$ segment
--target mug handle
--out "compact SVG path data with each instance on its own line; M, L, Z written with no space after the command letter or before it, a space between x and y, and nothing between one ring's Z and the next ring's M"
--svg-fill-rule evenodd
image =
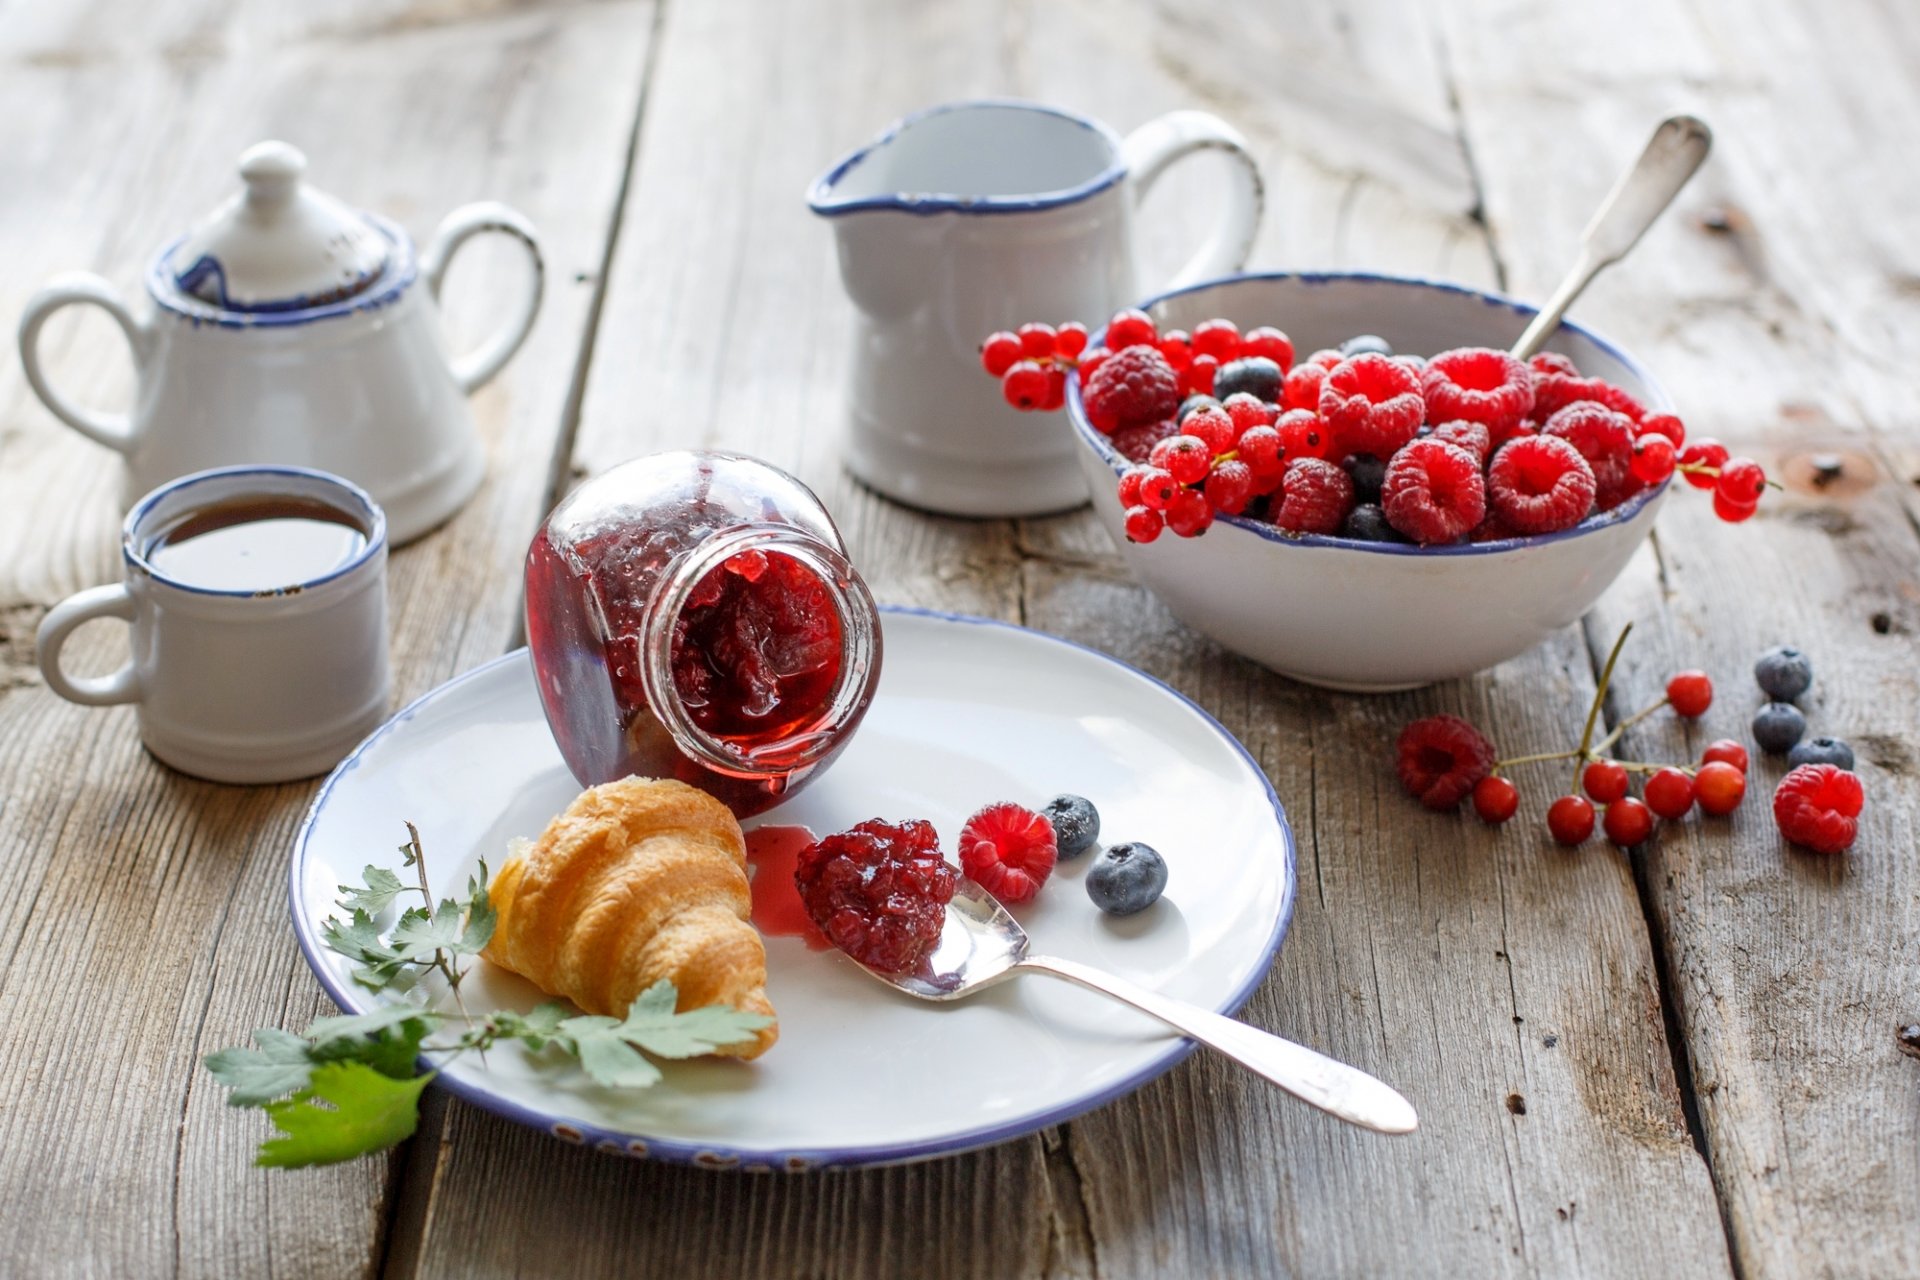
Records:
M437 302L445 272L457 249L474 235L496 231L516 239L526 251L532 267L533 280L508 323L475 350L452 361L452 378L464 394L473 392L493 378L519 348L529 332L542 299L545 275L544 261L533 225L516 210L496 202L478 202L455 209L441 222L421 259L421 273Z
M1202 150L1220 151L1234 159L1234 181L1227 192L1219 227L1163 288L1172 289L1240 270L1247 261L1264 208L1264 183L1245 139L1235 128L1210 113L1181 109L1162 116L1134 130L1123 142L1122 154L1131 176L1135 203L1141 202L1154 183L1175 161Z
M58 311L68 306L86 304L100 307L120 326L131 348L137 377L141 374L150 343L150 331L134 317L115 288L107 280L90 273L70 273L57 277L32 296L22 316L18 332L18 345L27 380L39 399L57 418L94 441L125 455L133 449L137 431L128 413L109 414L72 403L49 383L39 357L39 340L44 324Z
M51 610L39 626L36 639L36 662L49 688L67 700L86 706L104 706L139 701L141 694L137 672L131 659L114 673L97 677L68 677L61 668L59 654L68 636L84 623L100 618L118 618L132 623L137 607L125 584L116 583L85 590L65 600Z

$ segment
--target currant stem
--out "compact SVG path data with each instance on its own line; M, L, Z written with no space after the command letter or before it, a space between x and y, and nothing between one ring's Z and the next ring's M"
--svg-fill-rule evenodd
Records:
M1664 694L1660 699L1620 721L1606 736L1593 746L1593 752L1597 755L1605 751L1620 739L1625 730L1669 704L1668 699Z
M1620 653L1632 629L1633 623L1629 621L1622 629L1610 652L1599 679L1594 696L1589 708L1576 756L1576 767L1570 791L1578 791L1580 765L1593 757L1591 745L1594 727Z
M1491 768L1491 772L1496 774L1511 766L1539 762L1572 758L1576 753L1571 750L1564 751L1532 754L1497 761Z

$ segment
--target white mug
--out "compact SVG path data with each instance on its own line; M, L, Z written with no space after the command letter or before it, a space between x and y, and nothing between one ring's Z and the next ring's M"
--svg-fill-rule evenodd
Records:
M1229 179L1206 196L1220 211L1216 230L1164 289L1238 271L1245 263L1264 207L1261 177L1241 134L1215 116L1193 111L1170 112L1122 138L1104 124L1054 107L994 99L939 106L898 122L814 181L809 206L835 226L842 279L860 314L849 397L848 469L889 497L934 511L967 516L1031 516L1072 508L1089 496L1064 414L1044 415L1013 410L979 363L978 346L989 333L1031 321L1081 321L1093 329L1141 297L1133 241L1133 208L1172 162L1201 150L1219 151L1236 161Z
M326 772L385 719L388 700L386 573L387 535L384 512L361 488L335 476L302 468L251 466L197 472L164 485L135 504L122 527L123 581L80 592L50 610L37 632L37 661L49 688L62 697L89 706L135 703L142 741L155 757L182 772L220 782L252 784L287 781ZM171 575L153 562L162 538L189 517L221 503L314 499L347 516L365 541L341 563L323 572L254 590L212 586ZM131 659L110 675L80 678L63 672L59 656L66 638L86 621L118 618L131 624Z

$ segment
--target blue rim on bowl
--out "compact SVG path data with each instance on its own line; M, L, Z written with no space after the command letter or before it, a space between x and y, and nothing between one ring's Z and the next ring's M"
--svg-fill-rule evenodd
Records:
M1469 556L1495 554L1577 537L1627 522L1671 485L1672 476L1658 485L1648 487L1611 510L1594 515L1568 530L1522 537L1437 546L1363 541L1327 535L1296 534L1245 516L1216 516L1216 522L1240 528L1274 544L1293 546L1314 546L1377 554L1419 556ZM1242 273L1211 279L1157 294L1137 305L1146 312L1169 300L1246 281L1293 280L1307 285L1358 282L1411 286L1473 298L1491 306L1503 307L1524 319L1532 319L1538 308L1505 295L1446 281L1373 272L1301 272L1275 271ZM1086 415L1077 378L1068 378L1068 416L1079 437L1107 463L1116 478L1135 464L1113 447L1109 438L1093 428ZM1585 327L1563 320L1561 328L1584 338L1630 371L1651 394L1646 398L1650 409L1671 412L1671 401L1644 366L1612 341ZM1090 338L1090 347L1102 345L1105 334L1104 326ZM1270 322L1285 327L1281 316Z

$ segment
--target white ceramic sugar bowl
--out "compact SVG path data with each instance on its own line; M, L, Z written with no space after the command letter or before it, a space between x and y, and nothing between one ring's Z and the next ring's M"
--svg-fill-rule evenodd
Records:
M537 311L544 279L533 227L515 210L491 201L459 207L442 222L422 254L397 224L351 207L303 183L305 156L285 142L263 142L240 157L244 189L156 256L146 276L150 305L136 314L104 278L80 272L54 279L31 300L20 322L19 345L28 382L53 414L83 434L125 456L123 503L191 471L243 463L290 464L341 474L366 488L386 511L393 542L407 542L451 516L473 494L485 472L485 456L464 398L496 374L522 343ZM48 317L65 306L84 303L101 307L120 325L131 346L139 384L131 413L111 414L77 404L50 384L39 360L39 336ZM482 232L503 232L523 246L533 267L531 281L502 326L477 350L449 359L435 303L449 261L462 243Z

